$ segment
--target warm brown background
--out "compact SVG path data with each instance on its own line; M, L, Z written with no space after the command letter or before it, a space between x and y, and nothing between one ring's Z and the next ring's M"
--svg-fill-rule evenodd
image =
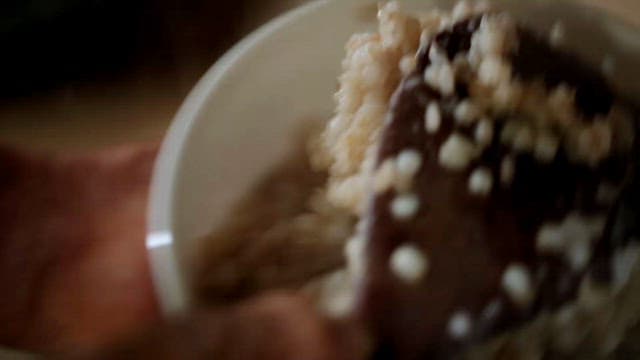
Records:
M153 141L161 138L180 104L192 86L221 53L242 36L276 14L306 0L246 0L232 1L202 0L141 0L137 3L142 10L137 16L131 16L133 33L119 35L134 37L138 40L133 49L122 49L131 53L126 63L114 70L97 69L94 73L89 72L73 79L60 79L45 86L36 86L19 95L0 97L0 142L41 150L82 150L131 141ZM640 2L636 0L582 0L583 2L606 8L640 25ZM48 57L43 58L28 66L43 67L37 62L49 62ZM125 4L120 11L131 11ZM114 28L121 24L114 18Z
M26 24L9 35L24 43L8 55L3 48L3 57L10 56L10 60L0 59L0 75L13 76L17 71L24 80L0 81L0 142L37 149L88 149L129 141L160 140L181 102L198 79L217 58L244 35L277 14L304 0L239 0L235 1L195 0L92 0L83 5L74 0L29 0L37 9L29 9L25 6L0 5L0 10L15 11L14 17ZM46 17L32 14L46 12L47 1L52 1L56 6L55 13ZM87 23L83 18L100 23L97 27ZM0 36L4 25L0 16Z

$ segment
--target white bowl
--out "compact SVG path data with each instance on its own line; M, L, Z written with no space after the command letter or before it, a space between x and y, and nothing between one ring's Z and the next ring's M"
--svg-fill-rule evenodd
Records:
M153 177L149 210L147 243L154 282L161 306L166 313L171 314L187 309L191 301L190 279L193 260L201 248L200 239L217 225L233 203L273 164L284 155L289 146L296 123L312 117L329 117L333 107L332 95L336 88L345 41L353 33L372 29L375 25L375 0L334 0L313 2L278 18L260 29L234 47L208 71L193 90L176 116L160 152ZM640 95L640 75L635 66L640 58L640 37L636 30L596 10L564 2L548 1L523 2L514 0L500 3L534 26L547 30L557 18L566 23L569 44L597 64L609 53L617 61L617 73L626 75L619 81L625 90ZM451 1L407 0L408 5L426 8Z

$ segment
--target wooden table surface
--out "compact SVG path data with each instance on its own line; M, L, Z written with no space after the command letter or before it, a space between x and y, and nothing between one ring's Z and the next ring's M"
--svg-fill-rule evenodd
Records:
M216 59L186 59L176 64L175 68L150 71L141 71L108 81L82 85L65 86L46 94L28 98L0 102L0 143L40 150L74 150L81 151L126 142L160 141L174 114L188 92L206 69ZM583 2L609 10L640 26L640 0L582 0ZM256 2L255 13L246 21L245 30L253 28L260 22L304 0L270 1Z

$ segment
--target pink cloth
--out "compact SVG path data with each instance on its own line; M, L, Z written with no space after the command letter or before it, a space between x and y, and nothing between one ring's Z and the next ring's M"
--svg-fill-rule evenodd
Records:
M298 295L273 294L225 309L203 309L185 318L167 322L160 319L151 284L144 241L148 186L153 162L157 152L156 145L133 145L85 155L33 155L0 148L0 282L4 287L0 295L0 345L54 354L66 354L62 358L95 359L130 358L177 359L207 359L213 357L224 360L249 359L318 359L357 359L364 348L360 331L348 323L337 324L321 317L305 299Z
M144 241L147 194L152 166L157 150L157 145L133 145L85 155L32 155L4 148L0 151L0 282L4 287L0 300L0 344L44 351L100 345L143 326L158 316L148 269Z

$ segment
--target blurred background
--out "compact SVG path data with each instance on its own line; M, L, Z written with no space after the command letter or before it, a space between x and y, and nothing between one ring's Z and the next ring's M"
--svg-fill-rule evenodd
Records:
M306 0L1 0L0 6L0 143L42 150L62 150L95 148L128 141L156 141L161 138L173 115L193 84L219 56L243 36L277 14ZM606 7L636 22L640 13L640 0L582 0L590 3Z
M0 142L39 150L95 148L126 141L151 141L160 139L179 105L197 80L218 57L245 34L281 12L304 1L302 0L239 0L231 1L209 0L2 0L0 7Z

